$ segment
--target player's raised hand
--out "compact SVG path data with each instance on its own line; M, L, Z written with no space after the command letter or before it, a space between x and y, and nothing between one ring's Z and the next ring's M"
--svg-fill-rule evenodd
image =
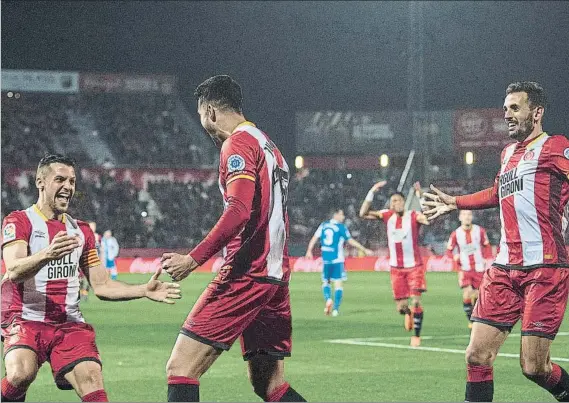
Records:
M147 284L146 289L146 297L154 301L161 302L169 304L173 304L175 303L174 299L181 299L181 294L180 285L178 284L163 282L158 279L162 271L162 268L158 268Z
M175 253L163 253L161 260L161 266L170 276L174 281L180 281L184 279L193 271L199 266L195 260L189 255L183 255Z
M414 189L417 191L421 191L422 189L421 185L419 181L416 181L413 185Z
M378 182L371 187L373 188L369 189L374 192L374 193L378 191L387 184L387 181L383 180L383 181Z
M75 249L80 246L80 237L77 235L72 236L68 235L66 231L60 231L55 235L50 244L45 251L48 258L51 259L58 259L70 253Z
M424 193L423 196L425 200L422 202L422 206L423 212L427 217L429 221L431 221L440 216L448 213L452 211L457 209L456 200L454 196L447 195L435 187L436 186L431 185L430 187L433 193Z

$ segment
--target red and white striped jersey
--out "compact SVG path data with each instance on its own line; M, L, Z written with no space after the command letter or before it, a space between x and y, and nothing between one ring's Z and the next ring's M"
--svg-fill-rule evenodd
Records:
M392 210L387 209L380 211L382 219L386 224L390 262L390 266L396 268L408 268L423 265L419 247L419 234L420 224L417 220L418 213L415 211L404 211L403 217Z
M493 187L494 195L499 201L501 225L501 239L495 265L513 268L556 267L569 267L568 255L564 245L564 237L562 231L562 219L564 208L569 198L569 140L563 136L551 136L544 133L529 142L514 143L506 147L502 153L502 165Z
M459 261L461 270L466 271L474 270L478 272L482 272L485 270L484 249L490 245L485 229L477 225L472 225L471 229L465 230L462 226L453 231L449 239L447 249L451 256L455 248L458 248L459 254Z
M53 324L58 324L68 322L84 322L79 306L79 292L80 288L79 271L100 264L96 249L94 235L86 222L76 221L69 216L65 215L62 221L48 218L34 205L28 209L11 213L4 220L3 227L2 248L14 242L26 242L30 256L47 247L58 232L65 231L70 235L78 235L81 240L81 245L68 255L60 259L50 261L33 277L21 283L15 283L5 277L2 281L2 326L7 325L17 318Z
M227 206L227 185L238 178L256 182L251 215L243 230L227 244L224 250L224 265L230 265L233 272L242 272L252 277L288 281L290 276L288 249L288 227L287 200L289 177L289 168L282 154L267 135L250 122L244 122L237 127L229 138L224 142L221 150L219 184L225 206Z

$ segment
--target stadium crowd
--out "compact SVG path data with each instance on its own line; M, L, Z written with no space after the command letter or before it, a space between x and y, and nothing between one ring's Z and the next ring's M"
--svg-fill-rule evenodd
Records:
M201 144L205 137L191 130L177 114L175 96L149 94L144 96L128 94L85 93L69 95L24 93L10 96L2 93L2 167L33 167L47 151L62 151L72 146L72 153L85 167L94 165L93 150L86 149L78 139L81 128L73 124L73 117L81 117L81 123L90 122L93 127L89 134L104 141L114 158L113 166L176 166L184 168L210 167L216 165L217 153L212 144Z
M196 169L208 165L214 169L217 151L198 133L191 133L176 115L176 98L164 95L92 94L70 95L22 94L17 98L2 94L2 168L33 169L45 152L66 152L68 144L60 144L80 135L69 116L84 116L94 122L95 129L93 133L108 146L116 160L116 164L105 163L97 180L79 180L72 211L77 217L96 221L101 229L111 229L123 247L150 247L181 248L195 245L211 228L221 213L222 205L217 183L204 182L174 183L167 181L150 183L146 189L137 189L131 182L119 182L109 174L108 169L117 166L139 167L162 166ZM343 207L350 232L368 248L376 249L386 245L386 234L378 223L361 220L358 215L360 205L371 185L382 178L389 183L376 197L374 208L385 208L389 194L396 190L402 170L392 167L384 171L302 170L293 175L289 188L289 210L291 225L291 250L300 253L322 220L329 218L330 208ZM36 194L33 175L7 178L3 169L2 216L34 203ZM438 253L442 252L449 233L459 225L454 214L423 230L422 243ZM499 240L499 218L493 211L476 212L475 220L487 228L493 245ZM88 151L76 146L71 153L82 168L96 166ZM467 181L464 191L479 190L478 186Z
M182 248L197 244L215 223L222 210L221 197L216 183L196 181L187 183L164 181L149 183L147 189L138 189L130 182L119 182L106 171L102 171L96 181L80 178L71 211L75 216L96 221L100 229L111 229L123 247L139 248L144 247ZM306 174L294 177L290 184L289 207L292 245L305 245L321 221L328 218L330 209L335 206L343 208L346 215L346 222L353 235L367 247L377 249L386 245L385 232L378 223L360 219L358 215L360 205L374 179L374 173L349 174L345 172L313 170ZM7 215L10 211L23 208L35 201L36 193L32 174L9 181L3 179L2 198L2 216ZM449 235L459 224L454 214L423 230L422 243L440 253ZM499 236L499 223L497 215L490 212L476 212L476 221L487 228L491 241L495 244ZM393 174L385 191L379 193L374 203L375 208L384 208L389 193L395 190L397 174Z

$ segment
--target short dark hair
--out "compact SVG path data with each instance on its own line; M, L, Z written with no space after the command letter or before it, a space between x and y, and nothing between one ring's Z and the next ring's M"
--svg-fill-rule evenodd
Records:
M242 100L243 100L241 87L234 79L227 75L216 75L202 82L195 90L194 95L198 102L206 102L214 104L218 107L231 110L240 113L242 112Z
M341 207L340 207L335 206L330 209L330 213L333 215L341 211L343 211L345 210Z
M529 105L533 108L540 106L545 108L547 101L543 87L539 83L535 82L525 81L511 83L506 90L506 95L517 92L523 92L527 93Z
M45 168L49 167L50 165L55 163L59 163L75 168L76 163L74 159L60 154L47 154L39 161L37 172L41 172Z
M406 199L405 195L401 192L399 191L395 191L397 192L393 192L390 196L390 198L393 196L398 195L402 197L400 198Z

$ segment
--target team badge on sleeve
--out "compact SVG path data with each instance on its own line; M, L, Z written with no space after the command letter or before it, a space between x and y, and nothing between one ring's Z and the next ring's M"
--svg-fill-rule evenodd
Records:
M567 148L565 149L563 155L564 153L565 158L569 159L569 148Z
M232 154L234 155L229 156L227 164L228 164L228 171L230 172L234 172L243 170L245 167L245 161L243 157L237 154Z
M2 242L4 243L12 241L16 239L16 231L15 224L13 223L9 223L4 227L3 232L3 237Z

